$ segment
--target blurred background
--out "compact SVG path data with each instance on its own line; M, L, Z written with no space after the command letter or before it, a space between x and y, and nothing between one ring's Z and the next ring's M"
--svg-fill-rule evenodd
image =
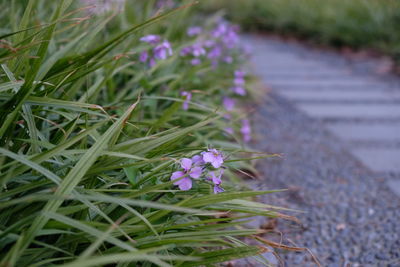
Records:
M395 0L354 0L350 1L342 0L305 0L301 1L291 0L255 0L249 1L233 0L221 0L219 1L203 1L204 8L210 10L224 10L229 18L238 23L246 30L254 30L278 33L282 35L290 35L309 40L321 44L328 44L336 47L347 46L354 48L367 48L390 54L398 61L400 57L400 2Z

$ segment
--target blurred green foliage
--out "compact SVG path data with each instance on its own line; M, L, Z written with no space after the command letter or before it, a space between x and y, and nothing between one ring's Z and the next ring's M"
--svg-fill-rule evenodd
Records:
M281 34L294 34L299 37L310 39L318 43L340 46L350 46L356 48L372 48L390 54L398 60L400 59L400 1L394 0L273 0L227 0L213 1L207 0L202 2L205 9L224 9L230 19L240 24L246 29L271 31Z

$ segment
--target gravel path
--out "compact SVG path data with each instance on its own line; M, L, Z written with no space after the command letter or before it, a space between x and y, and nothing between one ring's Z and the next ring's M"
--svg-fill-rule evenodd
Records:
M285 232L286 244L290 244L289 240L300 246L308 247L321 261L322 266L400 266L400 192L396 193L399 188L400 174L400 131L396 135L396 127L400 127L400 100L399 79L389 76L381 77L373 73L376 66L373 61L350 61L334 53L310 50L299 45L260 37L247 37L247 41L254 46L254 64L256 71L271 89L271 93L263 102L254 118L257 136L257 148L265 151L282 154L282 158L269 159L260 162L259 167L264 179L252 184L260 188L289 188L287 192L266 196L264 202L297 209L305 212L295 214L303 223L302 227L279 220L274 230ZM315 266L308 253L282 252L285 266ZM394 105L389 111L385 111L389 105ZM366 110L358 108L365 105Z

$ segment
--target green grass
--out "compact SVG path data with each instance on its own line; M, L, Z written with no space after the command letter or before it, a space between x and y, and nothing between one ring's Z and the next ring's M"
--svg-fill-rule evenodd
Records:
M279 209L256 201L257 196L276 191L250 191L236 174L240 171L256 172L251 160L268 155L248 150L242 140L240 129L246 110L238 106L228 113L221 105L224 96L234 97L239 102L251 100L252 95L249 80L247 84L247 97L234 96L229 89L232 85L234 71L243 67L247 60L239 48L229 50L234 62L229 64L223 63L214 66L205 57L201 64L193 66L183 57L179 56L180 49L207 37L207 32L214 28L219 16L198 16L193 7L181 4L161 10L154 7L155 1L127 4L123 12L108 12L96 15L71 0L50 1L42 0L13 1L1 2L0 91L0 266L127 266L210 266L222 262L243 257L256 256L265 251L262 245L247 245L241 241L241 237L251 237L260 233L260 229L250 229L243 226L244 222L254 216L281 217ZM225 156L223 183L225 193L213 194L213 183L203 178L195 181L191 190L182 191L170 181L171 174L179 169L179 160L206 151L210 147L221 150ZM157 34L170 41L174 49L174 54L151 67L138 61L138 54L150 48L138 38L148 34ZM189 37L185 34L188 26L204 26L205 33L197 37ZM194 93L186 111L182 105L186 100L181 95L182 89ZM230 126L235 132L229 135L223 130ZM258 255L258 260L268 266L267 260ZM207 163L203 171L214 169Z
M301 1L293 0L276 0L226 1L204 1L205 8L217 9L224 8L229 18L246 28L276 32L280 34L289 34L312 40L318 43L340 46L348 46L356 48L371 48L391 55L400 60L400 34L398 27L400 20L400 2L395 0L354 0L350 1L342 0L305 0Z

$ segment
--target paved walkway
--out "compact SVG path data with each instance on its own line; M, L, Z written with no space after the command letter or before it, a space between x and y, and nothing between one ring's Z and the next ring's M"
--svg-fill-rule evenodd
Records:
M283 159L264 161L261 168L266 178L258 186L288 188L289 192L280 197L268 196L265 201L303 210L304 214L296 215L304 222L304 228L300 229L285 225L278 226L278 230L284 228L293 242L308 247L322 260L324 266L344 266L350 262L353 266L400 266L400 82L399 78L374 74L377 62L373 60L350 61L335 53L312 50L300 45L262 37L247 36L246 40L253 46L253 60L255 71L271 90L270 98L261 107L256 117L259 140L258 146L269 152L283 153ZM311 259L303 254L289 253L285 257L288 266L312 266Z

